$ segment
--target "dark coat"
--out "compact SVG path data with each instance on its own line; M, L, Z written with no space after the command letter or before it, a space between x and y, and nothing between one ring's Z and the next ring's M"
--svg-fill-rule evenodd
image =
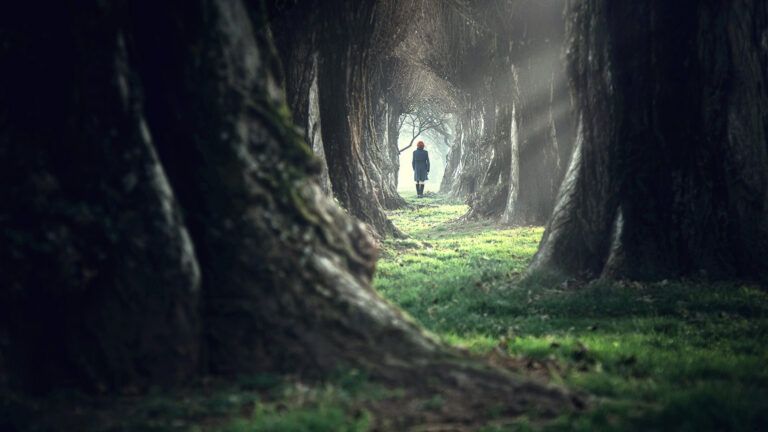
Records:
M413 152L413 156L412 165L414 172L414 179L418 182L422 182L427 180L430 167L428 152L422 149L418 149Z

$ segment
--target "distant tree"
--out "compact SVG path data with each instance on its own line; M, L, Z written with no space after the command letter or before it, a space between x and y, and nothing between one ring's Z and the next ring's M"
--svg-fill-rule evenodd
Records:
M466 217L492 219L511 224L545 224L554 206L557 188L565 172L565 160L569 157L573 133L570 102L564 77L564 65L560 60L565 24L563 13L564 2L493 0L478 2L458 0L433 5L430 14L419 17L423 31L405 40L408 55L420 57L420 63L451 84L455 90L453 116L453 140L441 186L442 192L454 197L467 199L471 208Z
M367 224L379 235L401 235L384 213L384 208L396 208L406 203L396 192L396 168L390 151L387 129L392 112L387 100L387 81L392 79L389 56L401 38L412 9L418 2L368 0L352 2L342 0L301 2L277 0L270 0L268 9L272 17L272 30L281 49L283 63L290 78L287 95L294 117L305 129L305 135L317 154L325 160L320 176L339 203L353 215Z
M412 112L409 112L402 115L399 121L399 128L401 132L405 128L411 136L409 143L404 147L399 149L399 154L411 148L415 143L417 139L431 131L434 131L440 134L447 134L446 129L446 114L440 111L437 107L426 105L421 105Z
M545 224L551 214L555 202L556 192L565 171L565 164L562 159L570 154L572 129L569 124L571 110L564 77L564 65L560 62L565 24L563 17L563 1L542 2L533 0L509 1L499 0L478 9L475 15L492 30L492 38L488 45L491 59L484 68L488 81L479 99L486 105L486 110L497 115L484 120L487 125L481 140L487 143L482 151L489 152L493 155L480 178L476 191L469 195L470 210L466 217L494 219L509 224Z

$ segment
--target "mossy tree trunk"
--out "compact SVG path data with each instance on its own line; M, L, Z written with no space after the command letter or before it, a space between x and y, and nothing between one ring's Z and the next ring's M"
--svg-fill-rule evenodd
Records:
M376 232L385 235L397 234L397 230L386 216L370 171L366 164L370 162L370 155L365 148L376 135L370 124L373 113L369 92L369 73L372 36L374 31L370 24L375 14L375 0L366 0L355 4L349 3L325 12L323 38L320 43L320 60L318 81L320 110L323 123L323 139L334 196L352 215L371 225Z
M373 173L377 197L385 209L396 209L401 208L407 204L405 200L397 191L397 180L399 169L399 154L397 144L398 136L397 125L400 114L397 104L388 89L391 80L397 79L390 71L387 62L376 58L377 65L371 69L369 80L370 86L371 116L368 121L367 129L373 132L366 141L365 152L368 160L367 165ZM391 130L394 126L395 130Z
M315 177L318 161L290 123L261 8L231 0L176 0L160 4L84 2L75 11L63 6L42 17L32 5L0 18L0 30L9 37L2 48L2 79L18 85L3 89L0 137L3 171L11 179L2 190L2 233L0 285L0 381L26 391L42 391L71 386L101 391L188 382L191 377L213 373L221 375L276 371L317 377L347 366L361 369L377 380L428 394L441 391L451 410L485 412L492 407L514 415L530 409L552 413L572 404L563 392L515 377L440 345L372 290L370 284L377 252L366 230L321 193Z
M574 3L570 14L570 71L580 115L578 142L553 215L532 266L552 269L575 275L649 279L704 274L714 277L765 277L768 248L768 105L766 56L768 52L768 4L761 1L614 2L606 0L583 0Z
M440 191L455 199L465 199L474 194L480 189L484 171L487 167L492 155L492 150L483 144L489 141L483 139L487 132L485 105L479 101L477 97L466 96L465 101L458 104L459 110L456 116L455 136L453 144L447 158L447 164L441 184Z
M387 50L377 35L390 31L396 33L399 22L386 15L388 11L378 0L367 0L356 4L344 1L299 3L295 2L270 1L270 13L273 17L272 26L286 71L287 96L296 121L305 128L306 136L319 156L326 162L320 178L328 181L328 188L343 207L382 235L400 235L383 213L383 208L398 208L406 203L397 193L390 153L385 137L388 125L383 71L385 63L371 54L375 50ZM327 127L322 127L324 122L330 122ZM342 127L339 122L349 123Z
M517 95L518 91L517 82L509 54L510 40L502 36L498 36L495 41L497 62L491 66L482 98L485 105L484 127L481 139L482 149L488 155L489 159L476 191L469 196L468 202L470 209L466 217L472 219L499 219L516 199L518 179L517 119L515 115L515 109L518 99Z
M305 139L320 160L321 170L318 176L321 187L325 194L332 195L331 186L322 137L322 123L319 110L317 33L320 17L315 4L276 0L266 2L268 6L267 10L270 18L270 28L283 68L283 84L286 94L286 100L292 113L294 123L303 129Z

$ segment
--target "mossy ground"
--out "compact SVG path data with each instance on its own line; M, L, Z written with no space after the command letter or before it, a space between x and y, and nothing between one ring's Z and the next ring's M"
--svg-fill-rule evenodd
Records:
M379 291L439 337L521 371L588 396L589 409L544 422L534 416L505 421L488 412L484 431L565 430L599 431L606 430L754 431L768 428L768 291L754 284L675 281L649 284L600 282L584 284L550 274L524 274L544 229L537 227L501 228L482 223L455 222L467 208L435 196L421 199L406 195L413 208L392 212L390 216L409 239L385 239L374 284ZM354 371L344 371L323 383L304 383L288 378L267 375L243 378L238 382L203 382L190 384L190 389L105 400L66 392L41 402L0 393L0 431L31 430L41 431L94 430L102 431L351 432L389 424L383 417L398 417L396 409L383 414L376 401L395 407L408 395L404 389L385 389L372 384ZM422 430L476 430L473 426L432 424ZM440 396L416 404L423 410L439 412Z
M513 356L554 382L592 395L591 409L544 425L523 420L491 430L718 430L768 430L768 290L751 283L709 283L697 281L664 281L652 284L599 282L583 284L550 274L523 275L543 231L540 227L499 228L480 223L456 223L467 208L436 197L421 199L407 198L416 207L391 213L396 225L412 237L407 240L387 240L374 285L383 294L444 340L478 352Z

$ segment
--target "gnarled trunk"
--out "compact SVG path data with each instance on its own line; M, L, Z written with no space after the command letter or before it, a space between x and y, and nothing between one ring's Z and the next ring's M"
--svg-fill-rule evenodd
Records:
M307 7L297 3L278 1L267 1L270 18L270 28L283 68L283 84L286 94L286 100L292 114L293 122L303 130L305 139L320 161L321 170L317 175L322 191L328 195L332 194L331 186L322 138L322 124L319 107L318 84L318 76L317 31L320 17L314 7Z
M490 153L491 157L480 183L480 188L470 196L468 202L470 209L466 217L472 219L484 218L497 219L513 211L517 195L518 174L517 163L518 152L517 121L515 114L515 107L517 100L517 82L510 64L497 65L490 79L493 84L485 96L486 105L484 134L481 140Z
M485 122L485 106L474 98L467 96L468 102L459 105L460 111L457 115L454 143L448 155L448 161L441 184L440 191L455 199L465 199L478 191L481 186L481 181L484 173L492 156L492 150L482 145L491 141L483 139L487 126Z
M0 133L0 152L6 173L18 181L2 189L4 226L0 281L0 380L23 390L44 390L73 386L102 390L185 382L194 375L278 371L321 376L344 366L359 368L384 382L424 392L442 391L449 403L484 411L504 401L503 411L512 414L528 409L552 413L572 403L562 392L535 384L474 361L437 343L394 307L380 298L370 286L376 251L365 229L320 192L316 182L317 160L289 121L261 9L233 0L181 0L159 4L86 2L75 10L61 9L41 19L34 7L0 18L0 31L10 38L0 49L12 62L0 70L2 77L19 85L4 89Z
M768 243L768 107L766 55L768 35L768 4L760 1L717 2L669 2L661 0L642 2L616 2L604 0L583 0L575 3L572 10L570 67L580 115L579 140L554 213L533 264L537 268L551 268L571 274L649 279L704 273L716 277L765 277Z

